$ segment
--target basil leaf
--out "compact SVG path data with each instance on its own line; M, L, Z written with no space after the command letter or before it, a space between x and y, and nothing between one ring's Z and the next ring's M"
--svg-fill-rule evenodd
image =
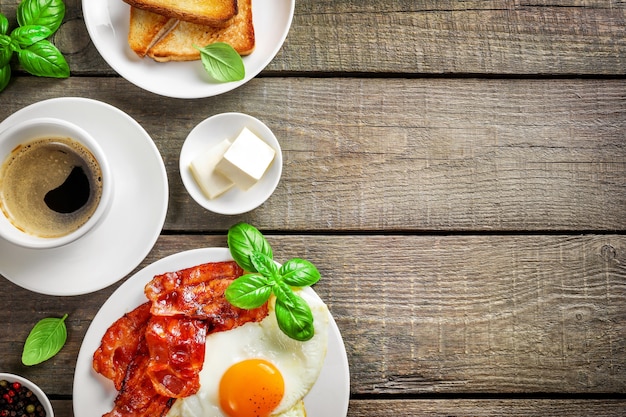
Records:
M11 38L18 43L21 48L26 48L30 46L39 41L43 40L47 38L52 34L51 30L47 27L38 25L29 25L15 28L11 34Z
M193 46L200 51L201 59L204 67L208 74L216 80L222 82L239 81L245 77L245 67L242 58L232 46L226 43L221 42L217 42L201 48L195 45Z
M46 40L42 40L27 48L18 51L18 55L19 61L26 71L34 75L39 76L59 78L65 78L69 77L69 67L63 56L60 52L53 44Z
M226 291L226 299L232 304L237 307L249 309L261 306L273 293L276 298L275 311L279 328L290 338L301 341L310 340L314 335L313 315L310 308L306 301L293 292L291 286L303 286L312 285L320 279L320 273L311 262L297 258L292 259L279 268L273 260L273 255L271 247L262 234L254 227L246 223L240 222L229 228L227 240L231 255L236 262L246 271L259 273L245 275L235 280Z
M284 263L280 268L279 273L282 277L285 283L289 285L299 287L310 286L318 282L321 276L316 267L310 262L304 259L294 258Z
M9 23L7 17L0 13L0 35L4 35L8 34Z
M8 84L10 80L11 74L11 70L10 65L6 65L0 68L0 91L4 90Z
M258 272L250 259L250 255L254 252L258 252L263 254L270 258L274 258L271 247L262 234L254 227L246 223L238 223L231 227L228 232L227 240L231 255L241 268L250 272Z
M17 9L17 20L20 26L35 25L47 26L53 34L59 28L65 15L65 5L63 0L22 0Z
M272 292L272 283L270 279L262 275L254 274L246 274L234 280L227 288L224 294L226 299L235 307L246 309L252 309L257 308L264 304L269 298Z
M39 321L32 329L25 342L22 357L22 361L24 365L29 366L35 365L45 361L56 355L65 344L67 337L67 330L65 325L65 321L67 314L60 319L56 318L46 318Z
M13 53L13 48L12 41L10 37L6 35L0 34L0 67L4 67L4 66L9 64L11 58Z
M274 261L271 258L264 254L259 252L253 251L250 256L250 260L254 266L257 272L267 277L274 279L278 276L278 268Z
M309 306L306 301L294 293L287 287L286 291L284 287L278 292L282 295L277 295L275 307L275 311L279 328L288 336L293 339L300 341L306 341L311 339L314 335L313 315ZM275 286L275 294L277 288Z

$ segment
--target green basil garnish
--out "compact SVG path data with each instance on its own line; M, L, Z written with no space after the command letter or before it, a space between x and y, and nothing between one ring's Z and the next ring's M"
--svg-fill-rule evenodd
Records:
M295 258L288 261L279 268L273 260L273 252L265 237L254 227L246 223L238 223L229 229L227 241L232 256L239 266L250 273L235 279L225 292L225 298L234 306L239 308L250 309L259 307L265 303L273 293L276 298L275 311L279 328L287 335L295 340L304 341L311 339L314 335L313 315L310 308L304 299L293 292L292 287L301 287L313 285L320 279L320 273L312 263L303 259Z
M250 259L256 271L265 276L272 278L276 278L278 272L278 268L271 257L259 252L253 251L251 255L250 254Z
M33 44L27 48L18 51L18 56L21 64L25 70L34 75L43 77L66 78L69 76L69 67L63 56L60 52L53 44L46 40L42 40Z
M9 23L7 17L1 14L0 15L0 35L6 35L8 32Z
M69 77L70 73L69 67L61 52L47 39L59 28L65 15L65 5L62 0L22 0L17 9L17 17L18 27L8 34L9 26L7 17L0 13L0 92L7 86L11 76L10 61L14 52L16 52L21 66L28 72L33 75L46 77L65 78Z
M0 34L0 68L1 68L9 64L13 51L11 38L7 35Z
M250 272L258 272L250 259L253 252L258 252L265 255L271 259L273 256L272 250L265 238L256 228L245 223L240 223L230 228L227 238L231 254L233 258L238 264L243 269Z
M61 0L22 0L17 9L17 21L20 26L34 25L47 26L53 34L60 26L65 15L65 3Z
M9 65L5 65L4 67L0 67L0 91L2 91L8 84L10 80L11 74L11 70Z
M286 284L298 287L311 286L318 282L321 277L319 272L315 266L311 262L301 259L296 258L288 261L282 265L279 272Z
M283 332L295 340L304 341L311 339L314 335L313 317L310 308L304 299L295 294L285 283L276 286L280 291L275 291L276 299L275 311L279 327Z
M36 365L49 359L58 353L65 344L67 337L67 330L65 324L65 320L68 316L66 313L61 319L57 318L46 318L39 321L32 329L25 342L22 355L22 361L24 365L29 366Z
M201 48L195 45L193 46L200 51L201 59L203 65L206 71L211 77L220 82L225 82L238 81L245 78L245 67L242 58L232 46L223 42L217 42Z
M27 48L35 43L45 39L49 37L52 33L48 27L44 26L33 25L29 25L16 28L11 34L11 38L16 41L20 48Z
M272 293L272 283L267 277L257 274L246 274L235 280L225 291L225 297L234 305L240 308L251 309L257 308L263 305L269 298Z

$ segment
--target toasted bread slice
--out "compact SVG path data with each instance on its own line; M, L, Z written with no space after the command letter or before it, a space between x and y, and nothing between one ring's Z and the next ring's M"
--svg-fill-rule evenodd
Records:
M137 8L155 13L164 16L203 25L207 25L217 27L227 27L238 12L238 4L237 0L123 0L127 3Z
M136 8L131 6L130 17L130 23L128 37L128 42L130 47L139 57L144 57L150 48L160 39L179 24L180 20L156 14L151 12Z
M255 37L252 16L252 5L251 0L239 0L239 10L229 27L223 28L214 28L182 21L173 29L159 40L148 50L147 55L155 60L160 62L175 61L187 61L200 59L200 53L193 45L203 47L216 42L224 42L229 44L241 55L249 55L255 48Z

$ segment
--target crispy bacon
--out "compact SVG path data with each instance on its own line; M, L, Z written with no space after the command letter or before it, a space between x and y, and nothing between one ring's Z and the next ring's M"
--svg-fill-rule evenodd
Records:
M153 316L148 324L145 335L150 357L146 373L150 378L156 391L162 395L174 398L182 398L196 393L200 386L199 373L203 366L205 353L206 325L203 321L181 317L171 317Z
M224 279L230 281L242 275L243 271L234 261L224 262L207 263L173 272L166 273L155 276L145 287L144 291L147 297L152 303L152 314L165 316L184 315L195 318L205 319L212 313L206 309L213 309L213 304L219 297L223 296L223 292L216 292L212 287L214 282Z
M144 335L146 326L151 316L150 311L150 303L146 302L120 318L109 327L103 337L100 345L94 354L93 359L93 366L94 370L109 379L113 381L116 389L120 390L128 368L137 351L138 346L140 341Z
M243 270L233 261L201 264L197 266L155 276L145 287L144 291L149 301L119 319L107 331L94 355L93 369L113 380L118 391L113 410L102 417L160 417L167 413L175 398L183 398L196 392L199 388L199 374L204 362L206 334L210 332L225 331L248 322L261 320L269 314L267 304L252 310L245 310L234 307L224 298L224 292L232 281L243 274Z
M153 280L145 286L145 294L152 303L152 315L167 316L183 315L188 317L206 320L212 330L227 330L247 322L260 320L267 315L267 305L253 310L245 310L234 307L225 299L224 292L232 281L243 274L243 270L233 261L200 264L197 266L155 276Z
M171 398L159 394L155 389L150 378L146 372L150 360L148 348L144 338L142 339L136 354L131 363L128 369L127 376L120 391L115 399L113 410L102 417L158 417L165 416L169 410L173 402Z

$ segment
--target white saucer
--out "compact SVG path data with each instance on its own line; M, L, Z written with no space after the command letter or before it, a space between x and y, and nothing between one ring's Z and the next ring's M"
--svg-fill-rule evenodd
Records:
M282 172L282 153L280 145L272 131L261 121L249 115L241 113L222 113L208 118L197 125L189 134L182 147L179 160L179 169L182 180L188 192L195 201L207 210L220 214L233 215L248 212L258 207L270 197L278 185ZM208 199L197 184L190 171L189 166L196 155L226 139L234 140L244 127L248 127L251 131L273 148L276 152L274 160L263 177L246 192L234 187L215 199Z
M110 105L90 99L66 97L47 100L35 103L18 111L0 123L0 131L17 122L34 117L57 117L74 123L91 133L100 144L109 158L114 178L115 188L110 212L86 235L77 241L62 247L53 249L26 249L0 239L0 274L17 285L35 292L51 295L77 295L93 292L109 286L127 275L145 258L157 240L165 220L168 202L168 183L165 169L160 153L146 131L132 118L120 110Z

